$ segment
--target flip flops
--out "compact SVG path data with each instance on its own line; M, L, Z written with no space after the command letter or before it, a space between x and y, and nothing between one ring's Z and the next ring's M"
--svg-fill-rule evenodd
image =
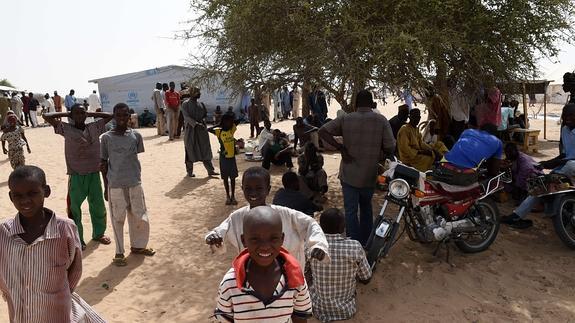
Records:
M156 251L154 249L150 248L131 248L131 253L136 254L138 254L146 256L151 256L155 255Z

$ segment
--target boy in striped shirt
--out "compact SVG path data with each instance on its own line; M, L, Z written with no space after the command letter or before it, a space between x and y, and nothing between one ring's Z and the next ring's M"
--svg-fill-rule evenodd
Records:
M241 252L238 257L234 260L232 268L226 273L220 285L215 316L219 322L232 322L236 321L273 323L278 322L307 322L307 318L312 315L312 307L309 292L301 269L297 260L282 248L284 237L281 218L277 211L268 206L260 206L251 209L243 219L243 233L240 239L247 249Z

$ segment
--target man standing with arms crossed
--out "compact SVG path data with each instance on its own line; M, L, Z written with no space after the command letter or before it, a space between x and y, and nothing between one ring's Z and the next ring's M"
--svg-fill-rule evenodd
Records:
M384 157L393 155L395 148L395 142L389 122L384 116L373 112L373 98L371 93L365 89L357 93L356 102L357 111L343 115L325 124L319 131L320 137L341 152L342 157L339 174L343 192L346 221L346 232L348 236L365 246L373 226L373 218L372 201L378 173L378 165L382 152ZM343 136L343 145L336 141L333 136ZM358 219L358 208L360 213Z
M110 238L104 235L106 228L106 211L104 200L107 196L107 187L102 193L102 186L100 176L100 135L106 132L105 125L112 119L112 115L108 113L99 113L87 112L85 107L79 104L74 104L71 108L71 112L53 113L45 114L44 119L54 127L55 133L63 136L65 141L65 158L69 177L68 198L68 212L78 228L79 236L84 250L86 244L83 238L83 232L81 206L85 199L88 199L89 208L93 230L92 235L93 240L106 245L111 243ZM102 118L98 121L86 124L85 121L87 117ZM72 124L60 121L63 116L73 120Z

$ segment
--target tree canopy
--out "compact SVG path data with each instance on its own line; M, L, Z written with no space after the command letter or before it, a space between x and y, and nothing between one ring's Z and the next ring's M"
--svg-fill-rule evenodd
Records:
M8 79L4 78L5 79L0 79L0 85L3 86L14 87Z
M368 85L377 88L399 89L406 87L421 91L433 84L437 88L446 87L448 82L471 85L490 84L501 81L532 78L537 72L537 62L541 57L557 57L560 42L571 42L575 4L572 0L320 0L192 0L191 5L197 15L189 21L189 29L182 34L183 38L200 40L200 49L190 57L191 65L205 71L196 81L206 81L218 76L230 87L245 89L276 88L285 84L308 82L326 88L345 108L348 94Z

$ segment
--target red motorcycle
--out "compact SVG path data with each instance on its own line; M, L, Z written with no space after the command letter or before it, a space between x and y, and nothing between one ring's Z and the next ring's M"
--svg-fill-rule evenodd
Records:
M499 213L498 208L494 201L488 197L504 188L502 184L511 182L509 173L502 173L497 176L483 182L466 187L455 186L423 178L423 174L413 168L397 163L391 173L390 177L383 177L388 192L381 210L375 221L374 227L367 244L367 258L373 269L379 259L386 256L396 241L403 220L403 229L412 241L423 243L437 242L444 243L452 240L461 251L468 253L474 253L486 250L496 238L499 230ZM393 218L387 217L385 213L390 202L400 207L398 214Z

